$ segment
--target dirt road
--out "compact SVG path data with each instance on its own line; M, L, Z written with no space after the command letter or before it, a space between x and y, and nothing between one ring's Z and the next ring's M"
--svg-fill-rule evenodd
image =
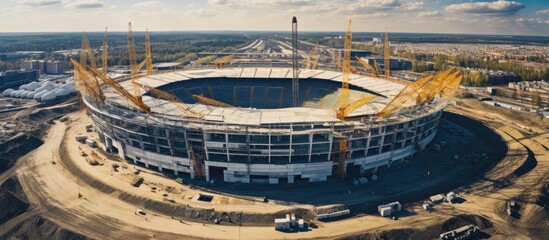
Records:
M549 162L547 152L540 143L525 136L521 136L509 129L498 129L502 133L509 133L507 138L522 144L533 152L538 166L515 180L509 187L490 193L464 195L466 202L462 204L445 204L438 206L436 212L425 212L417 206L409 209L410 215L397 221L372 215L368 215L337 221L318 224L319 228L297 233L285 233L277 231L271 226L242 227L227 225L206 224L193 222L181 222L168 216L148 212L146 218L135 215L136 206L120 200L117 194L104 194L77 179L59 163L52 164L59 157L57 151L68 126L62 123L57 123L50 129L43 145L20 160L14 169L31 204L33 212L37 212L59 225L70 230L92 238L101 239L176 239L184 238L235 239L327 239L366 232L405 228L421 228L432 225L452 216L469 213L484 216L494 223L501 236L506 236L516 239L528 239L531 233L524 229L511 227L508 223L494 208L495 204L522 193L530 186L539 183L541 177L548 174ZM541 143L548 133L538 133ZM83 198L78 198L78 193L82 194Z

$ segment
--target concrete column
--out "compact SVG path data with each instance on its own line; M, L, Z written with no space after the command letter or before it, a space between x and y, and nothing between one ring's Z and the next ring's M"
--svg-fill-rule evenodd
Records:
M288 176L288 183L294 183L294 177L295 176L292 175Z
M308 158L309 162L311 162L312 149L313 139L313 133L310 133L309 136L309 160Z
M226 139L225 143L226 145L225 144L226 149L225 147L226 152L227 162L230 162L230 156L229 149L228 144L229 146L228 137L228 133L225 133L225 141Z
M112 152L112 147L113 147L112 143L112 139L111 138L106 136L107 135L104 135L105 143L106 147L105 145L107 151L110 152Z

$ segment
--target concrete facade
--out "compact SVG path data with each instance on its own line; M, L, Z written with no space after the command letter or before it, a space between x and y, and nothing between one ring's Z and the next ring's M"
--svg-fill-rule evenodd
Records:
M345 172L348 177L354 177L408 158L424 148L434 138L444 104L436 99L432 102L421 106L403 105L400 110L380 120L375 117L406 85L363 76L352 75L350 103L367 93L378 95L374 100L352 112L344 122L336 118L333 109L337 105L338 89L342 73L324 70L301 70L304 94L302 107L288 107L285 100L291 99L291 94L284 94L284 89L288 89L289 68L236 68L235 69L179 71L145 76L139 80L159 89L175 93L182 102L192 105L193 111L205 113L201 118L182 111L169 102L157 99L143 92L143 102L152 108L149 116L107 87L103 91L107 100L103 102L85 97L84 101L98 130L101 141L107 151L116 152L121 158L160 171L167 171L175 175L188 174L193 178L199 173L207 180L231 182L276 184L325 181L331 176L335 175L341 154L345 154ZM194 102L190 95L201 93L242 107L229 108L209 106ZM344 139L348 142L347 152L343 153L339 150L339 142ZM129 79L120 81L122 87L132 91L133 87ZM254 106L263 106L259 110Z
M234 131L213 130L207 124L201 125L195 123L181 126L157 125L137 121L132 117L126 118L109 114L91 106L90 111L106 151L116 151L121 158L163 171L170 170L176 175L185 173L194 178L196 172L188 150L192 148L196 158L201 164L206 180L248 183L293 183L299 181L317 182L326 180L331 176L339 158L339 139L333 125L325 127L316 123L291 124L293 128L308 126L314 127L300 131L290 131L289 125L286 133L279 132L284 125L276 126L271 125ZM356 131L349 135L350 147L346 154L347 172L361 173L405 159L424 148L434 138L442 110L437 110L408 121L381 123Z

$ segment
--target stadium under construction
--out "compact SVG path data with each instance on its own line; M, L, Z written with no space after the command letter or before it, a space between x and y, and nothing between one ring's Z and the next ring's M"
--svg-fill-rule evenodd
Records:
M128 78L115 80L108 77L105 66L101 72L94 65L93 53L84 35L81 62L73 61L78 88L96 127L105 150L116 153L123 159L161 171L169 171L176 175L188 174L193 178L229 182L278 184L285 183L326 181L329 176L342 178L364 174L374 174L377 168L410 158L425 147L435 136L442 112L450 97L457 91L461 78L461 72L452 69L411 82L391 78L387 69L383 77L372 67L372 74L353 73L350 63L351 30L349 25L345 38L343 58L339 64L343 71L315 69L313 63L302 69L293 68L245 68L223 67L233 56L221 58L214 62L216 68L158 72L152 72L148 33L146 43L147 56L142 64L135 63L135 47L131 30L128 38L132 75ZM140 68L147 66L147 73L140 73ZM388 42L386 42L386 56L388 56Z

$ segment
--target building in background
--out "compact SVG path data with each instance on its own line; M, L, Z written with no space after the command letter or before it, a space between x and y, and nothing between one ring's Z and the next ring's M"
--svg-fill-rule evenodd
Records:
M24 61L21 65L21 68L27 70L36 70L40 71L41 74L49 74L54 75L63 74L65 71L65 63L62 61L56 61L36 60L26 60L28 61Z
M412 68L412 63L410 60L402 58L392 57L390 59L390 69L393 70L411 70ZM382 57L367 57L363 59L366 60L369 64L373 66L374 62L379 66L383 68L384 66L384 58Z
M355 57L366 57L371 56L372 52L366 50L362 50L355 49L351 50L351 59L355 60ZM343 49L336 49L336 50L343 58L344 51Z
M34 81L38 81L40 75L38 70L16 70L12 71L0 72L0 90L3 90L9 88L16 88L24 84L29 83Z

